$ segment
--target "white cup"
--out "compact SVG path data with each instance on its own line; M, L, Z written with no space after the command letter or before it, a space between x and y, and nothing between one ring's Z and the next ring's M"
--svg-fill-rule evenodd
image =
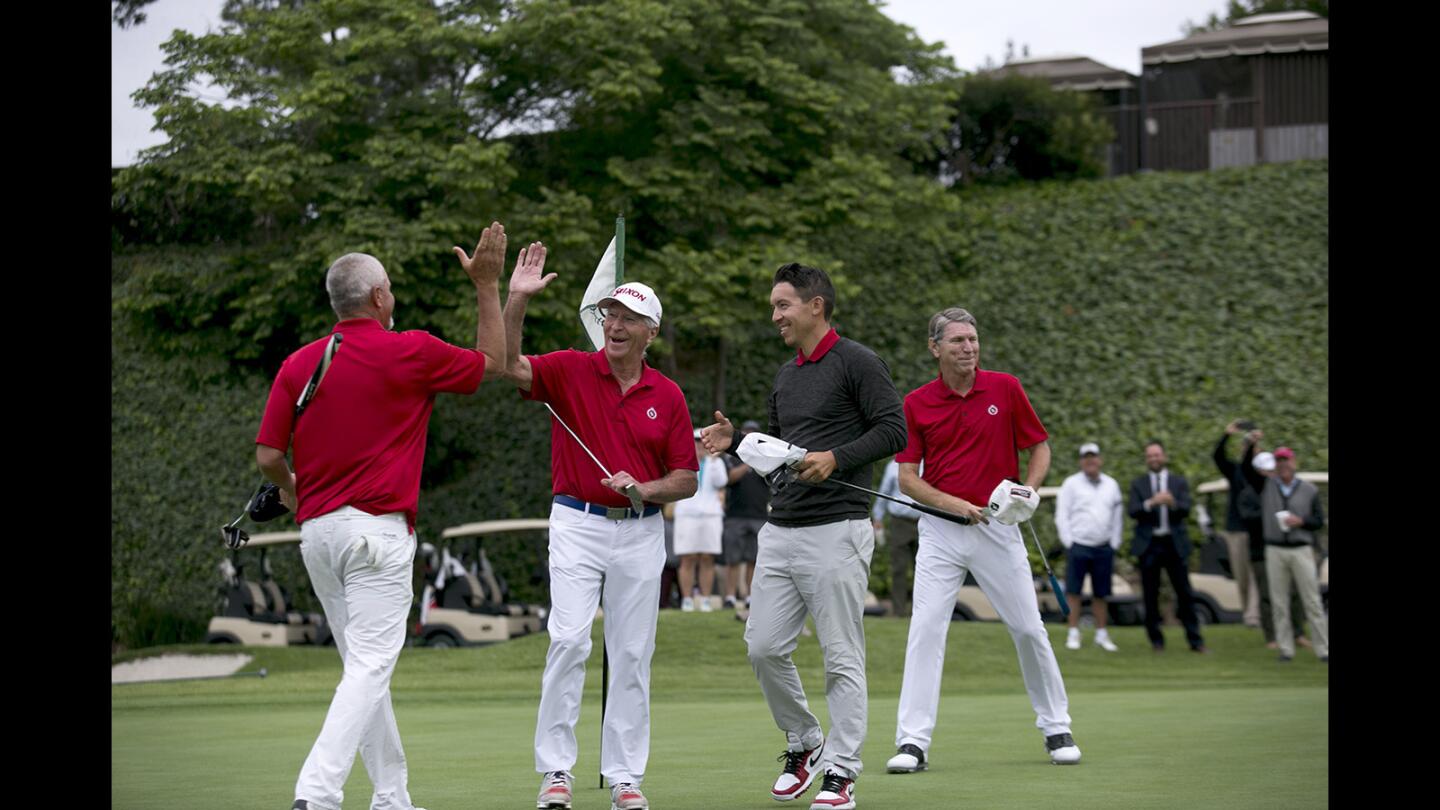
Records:
M1287 510L1281 510L1274 513L1281 532L1287 532L1291 530L1291 528L1287 522L1287 519L1293 514Z

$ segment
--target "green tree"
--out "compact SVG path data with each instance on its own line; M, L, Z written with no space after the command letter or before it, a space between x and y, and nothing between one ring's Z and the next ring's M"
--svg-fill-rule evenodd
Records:
M1113 127L1098 114L1096 100L1087 94L1052 89L1045 79L1015 75L1004 76L982 73L962 78L948 139L935 166L942 178L960 188L976 185L1001 185L1022 180L1093 178L1104 174L1103 148L1115 138Z
M1227 27L1238 19L1259 14L1293 11L1307 11L1328 19L1328 0L1228 0L1223 17L1213 12L1201 23L1188 21L1182 25L1181 29L1185 36L1207 31L1212 31Z
M154 2L156 0L112 0L112 21L124 29L142 23L147 19L147 15L142 11L143 7Z
M679 346L696 347L707 360L722 340L743 341L752 330L736 324L734 300L761 307L774 266L801 257L838 274L843 290L860 290L855 258L883 257L898 232L917 245L915 277L944 253L946 201L915 159L932 157L943 138L954 71L947 58L864 0L766 0L454 2L339 0L291 4L230 0L219 31L205 36L178 35L166 45L168 67L137 95L171 139L115 178L115 240L119 245L198 243L227 258L193 268L139 269L121 303L173 351L219 350L231 358L271 368L300 336L317 334L329 320L315 272L344 250L369 250L382 258L402 291L401 323L462 336L467 312L447 250L498 216L522 239L544 239L562 282L533 309L530 346L569 345L578 334L572 308L605 241L611 212L624 211L630 222L626 264L633 276L654 283L683 320L668 321L659 354L674 369ZM203 77L229 101L203 101L190 89Z

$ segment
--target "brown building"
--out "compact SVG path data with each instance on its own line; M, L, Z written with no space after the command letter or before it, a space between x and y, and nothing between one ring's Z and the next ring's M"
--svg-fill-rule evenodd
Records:
M1221 30L1197 33L1183 39L1142 48L1142 75L1139 85L1139 103L1143 124L1139 166L1154 170L1195 170L1328 156L1328 20L1308 12L1285 12L1246 17Z

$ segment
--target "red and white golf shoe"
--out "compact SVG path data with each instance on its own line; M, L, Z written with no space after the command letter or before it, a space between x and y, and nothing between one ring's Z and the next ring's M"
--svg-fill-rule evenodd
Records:
M823 778L821 790L810 804L811 810L853 810L856 806L854 795L854 780L827 768Z
M776 759L785 763L782 771L771 789L772 797L777 801L791 801L804 793L815 778L824 749L825 743L822 738L821 744L813 749L802 751L786 751Z

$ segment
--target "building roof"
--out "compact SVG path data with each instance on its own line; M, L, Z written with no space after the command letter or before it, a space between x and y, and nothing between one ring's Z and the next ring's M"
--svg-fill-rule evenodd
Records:
M999 75L1020 75L1047 79L1055 89L1082 91L1134 88L1136 76L1081 55L1064 54L1013 60L992 72Z
M1329 20L1307 12L1285 12L1259 15L1237 20L1228 27L1214 31L1198 32L1183 39L1141 48L1142 66L1230 56L1251 56L1266 53L1287 53L1328 50Z

